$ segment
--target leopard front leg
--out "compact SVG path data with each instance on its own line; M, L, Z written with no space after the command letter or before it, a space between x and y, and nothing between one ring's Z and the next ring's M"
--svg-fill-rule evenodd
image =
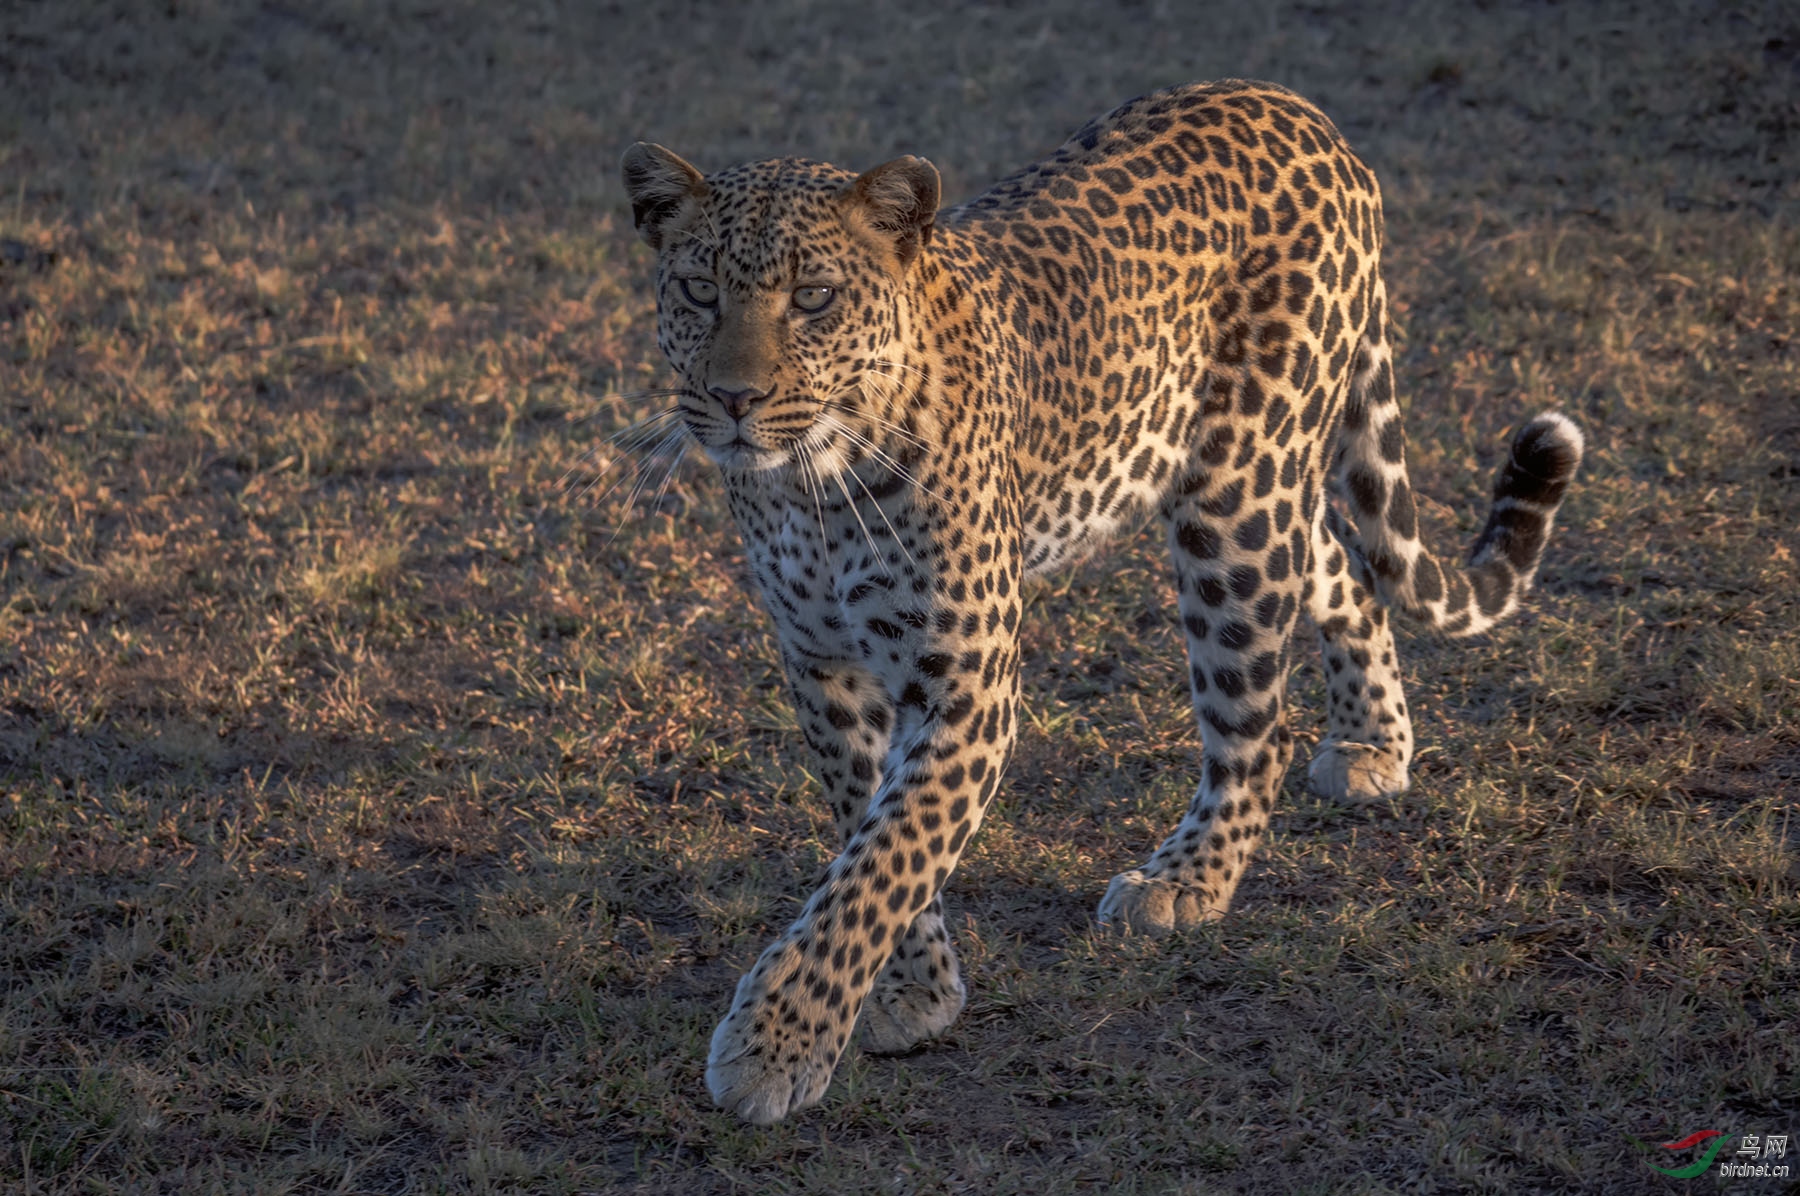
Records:
M1004 766L1012 738L1013 703L946 711L941 733L898 742L888 758L892 770L872 799L866 818L796 921L740 982L730 1011L714 1034L707 1070L707 1083L717 1103L756 1123L767 1123L820 1100L883 963L931 905L979 822ZM884 1003L880 1020L869 1023L879 1046L890 1040L888 1022L898 1018L892 1003ZM930 1012L913 1009L898 1014L908 1028L932 1020ZM899 1000L909 999L904 975L891 990ZM972 744L957 733L976 730ZM996 732L991 743L982 734L990 727Z
M818 759L822 786L842 843L847 844L863 821L870 795L878 785L895 717L893 704L878 679L863 666L809 659L802 647L789 644L786 663L800 727ZM860 1039L865 1049L878 1054L900 1054L948 1030L966 1003L966 991L939 897L934 897L898 940L862 1009Z
M740 982L730 1010L713 1035L706 1082L717 1103L756 1123L769 1123L821 1099L871 990L888 974L865 1022L865 1034L875 1049L899 1049L941 1029L960 1007L961 978L955 974L936 898L992 798L1011 751L1017 698L1016 575L1008 580L1006 614L991 625L976 619L972 633L959 634L968 623L925 619L906 611L871 616L874 664L893 703L894 728L879 780L848 842L795 922Z

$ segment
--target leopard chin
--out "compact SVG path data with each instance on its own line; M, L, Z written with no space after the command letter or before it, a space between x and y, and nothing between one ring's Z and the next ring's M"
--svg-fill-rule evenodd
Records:
M722 469L751 473L771 472L787 466L794 458L790 450L766 448L741 441L733 441L721 446L703 445L708 457Z

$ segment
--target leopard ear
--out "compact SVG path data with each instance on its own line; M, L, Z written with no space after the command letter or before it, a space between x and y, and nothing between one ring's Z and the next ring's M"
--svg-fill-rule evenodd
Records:
M911 262L928 242L940 199L940 176L934 165L924 158L908 155L891 161L859 176L843 194L849 210L859 215L872 233L893 245L903 268Z
M631 201L635 225L640 235L650 247L660 249L668 234L678 228L682 218L690 214L691 204L708 194L702 173L672 152L659 145L639 141L627 150L621 161L622 176Z

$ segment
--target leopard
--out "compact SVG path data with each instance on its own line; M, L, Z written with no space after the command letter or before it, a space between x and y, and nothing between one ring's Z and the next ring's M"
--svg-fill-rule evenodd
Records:
M1584 448L1577 424L1556 410L1534 416L1512 436L1484 522L1460 565L1424 544L1394 378L1394 318L1379 264L1385 226L1376 178L1316 105L1276 84L1230 79L1175 87L1132 99L976 197L944 208L937 167L908 154L862 173L790 156L704 173L661 145L634 143L620 164L636 232L653 252L658 344L679 379L671 415L717 468L754 587L769 615L799 725L840 844L797 916L744 973L711 1039L704 1080L717 1106L764 1125L820 1102L853 1036L871 1054L907 1053L948 1031L967 998L941 895L1001 785L1021 727L1021 628L1027 578L1070 567L1153 514L1167 534L1200 747L1198 787L1180 820L1142 864L1113 876L1098 904L1098 924L1125 934L1170 935L1222 917L1264 837L1295 748L1283 707L1298 627L1310 622L1322 654L1327 710L1305 783L1328 800L1366 804L1405 792L1415 744L1395 643L1395 618L1453 637L1486 632L1521 606Z

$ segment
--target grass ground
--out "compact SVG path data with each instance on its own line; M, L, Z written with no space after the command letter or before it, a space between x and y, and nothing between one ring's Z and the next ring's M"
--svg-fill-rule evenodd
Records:
M1800 1132L1800 344L1800 22L1785 5L1369 5L875 6L787 0L731 5L68 3L16 8L0 26L0 1083L0 1188L11 1193L1778 1191L1770 1181L1660 1179L1628 1139ZM1090 913L1108 876L1138 861L1186 803L1195 751L1166 567L1149 532L1029 595L1025 736L1003 797L951 886L972 1003L946 1041L900 1061L850 1055L823 1107L774 1129L748 1129L711 1110L701 1081L705 1042L740 970L789 916L831 841L717 486L692 462L635 504L582 492L642 403L603 397L659 384L647 271L612 176L622 146L651 136L705 166L791 151L865 167L902 151L929 153L962 197L1130 94L1224 74L1276 78L1322 101L1385 181L1414 475L1440 545L1471 534L1506 427L1550 404L1578 417L1592 446L1529 613L1489 641L1403 643L1423 748L1410 794L1370 811L1320 805L1293 784L1228 921L1158 944L1096 934ZM1316 739L1321 684L1315 666L1295 678L1298 735Z

